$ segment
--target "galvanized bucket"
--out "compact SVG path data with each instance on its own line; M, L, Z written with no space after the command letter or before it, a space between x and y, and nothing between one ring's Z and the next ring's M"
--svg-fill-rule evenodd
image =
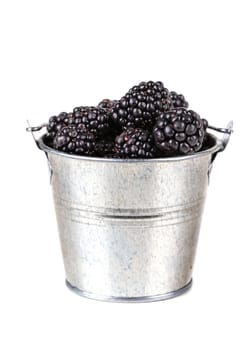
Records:
M230 133L221 140L210 134L208 148L196 154L171 158L132 160L108 159L77 156L60 152L49 147L44 142L43 137L36 141L38 147L46 153L50 170L52 187L65 270L67 286L73 291L83 296L100 300L124 302L143 302L161 300L178 296L187 291L192 285L192 274L200 226L212 164L218 152L223 151L228 143ZM232 130L232 122L227 127ZM29 131L39 130L31 127Z

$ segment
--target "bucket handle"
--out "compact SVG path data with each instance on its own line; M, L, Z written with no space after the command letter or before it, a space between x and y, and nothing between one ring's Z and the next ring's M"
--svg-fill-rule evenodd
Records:
M35 143L40 150L41 148L38 141L33 133L41 130L45 127L47 127L47 125L48 124L44 123L38 126L34 127L31 126L29 122L29 120L27 120L28 127L26 129L27 132L31 132L33 138Z
M212 154L209 165L208 170L208 177L209 177L212 170L214 160L219 152L223 152L227 146L228 142L229 144L230 137L233 132L233 121L231 120L227 125L227 127L225 128L221 128L209 127L212 129L218 132L220 132L224 133L224 135L222 139L218 139L217 150Z
M38 126L34 127L31 126L28 120L27 121L28 127L26 129L27 132L31 132L32 136L37 147L42 150L39 143L34 134L34 132L40 131L42 129L48 125L45 123ZM52 183L53 170L49 160L48 153L45 151L44 150L47 159L48 169L49 167L50 184Z

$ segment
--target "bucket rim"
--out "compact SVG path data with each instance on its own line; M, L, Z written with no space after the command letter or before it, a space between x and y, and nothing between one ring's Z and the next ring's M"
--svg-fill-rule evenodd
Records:
M90 161L108 163L108 162L119 163L126 163L124 164L133 163L151 163L166 162L170 162L186 160L192 159L200 157L219 152L219 151L223 150L223 145L222 141L212 134L208 132L208 136L214 141L214 145L207 148L202 151L197 152L192 154L179 156L159 158L142 158L132 159L108 158L85 156L70 154L56 150L45 144L44 140L45 134L40 137L37 141L38 148L45 152L45 153L49 153L57 155L63 157L68 158L85 161Z

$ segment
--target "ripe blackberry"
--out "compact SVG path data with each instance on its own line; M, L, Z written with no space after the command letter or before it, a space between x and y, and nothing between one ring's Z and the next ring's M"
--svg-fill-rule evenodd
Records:
M155 157L156 153L156 148L154 144L154 140L152 134L145 130L139 128L135 129L131 128L122 133L122 134L116 137L115 142L115 153L119 155L120 157L125 158L151 158Z
M186 154L196 152L200 150L202 146L205 133L204 124L203 120L196 113L191 110L187 110L184 108L179 108L175 109L172 109L166 113L161 114L156 123L153 130L153 134L155 139L156 146L162 151L170 153L176 152L182 154Z
M171 107L171 103L168 96L168 90L164 86L162 82L154 82L150 81L148 82L143 82L131 88L128 93L117 102L111 111L112 118L114 122L125 130L130 127L137 128L145 128L147 129L151 127L155 124L155 121L159 114L167 110Z
M96 107L101 108L102 108L106 110L110 110L117 102L116 100L104 99L98 104L98 106Z
M202 118L201 120L202 120L204 129L206 132L206 130L208 126L208 121L207 120Z
M94 155L95 151L95 135L89 132L79 130L76 125L72 125L67 127L62 128L56 135L53 140L53 144L52 145L55 149L72 154L87 155Z
M63 127L67 126L68 124L69 113L63 112L58 115L59 116L54 116L50 118L47 127L47 132L48 130L47 136L48 138L52 138L55 137L56 133L60 131Z
M106 155L111 154L113 153L115 144L113 140L109 138L105 139L96 141L95 148L95 154L100 157L102 157Z
M174 91L172 91L169 93L169 97L171 101L173 109L174 108L178 108L182 107L187 108L189 107L189 104L186 100L183 94L178 94Z
M106 134L109 128L109 116L105 109L94 107L86 107L80 106L82 107L78 107L74 108L73 113L73 118L69 118L69 125L76 125L78 130L85 132L83 131L85 131L93 133L94 135L101 136Z

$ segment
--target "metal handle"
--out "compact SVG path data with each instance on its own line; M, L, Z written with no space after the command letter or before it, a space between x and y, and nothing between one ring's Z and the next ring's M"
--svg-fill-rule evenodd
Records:
M233 131L233 129L228 127L226 128L221 128L209 125L208 124L207 128L223 133L231 134ZM229 125L231 123L230 121Z
M45 123L35 127L30 126L30 124L28 120L27 121L28 127L26 129L27 132L31 132L33 138L38 148L41 149L40 145L34 134L34 132L40 131L42 129L48 125ZM47 152L45 152L45 153L47 160L49 171L50 181L50 185L52 181L53 170L51 165L49 159Z
M216 154L220 152L224 151L230 139L230 137L233 132L233 121L230 121L227 126L226 128L214 128L212 127L210 128L220 132L224 133L224 137L223 135L222 139L219 139L219 147L217 151L214 153Z
M219 146L216 151L212 154L211 159L209 164L208 173L208 179L212 170L213 164L213 163L218 153L224 151L228 143L229 143L230 137L233 132L233 121L230 121L227 126L226 128L222 128L210 127L211 129L224 133L224 135L222 139L219 139Z
M47 126L47 124L44 124L46 123L40 125L40 126L35 127L31 127L29 123L29 121L27 121L29 126L29 127L26 128L26 131L30 132L34 132L38 131Z
M226 130L227 130L224 135L221 141L222 141L222 145L223 147L222 152L225 149L230 139L230 137L233 132L233 121L230 121L227 126Z
M38 148L40 149L39 143L38 142L34 134L34 132L35 132L39 131L45 127L47 127L47 125L48 124L44 123L38 126L34 127L31 126L28 120L27 121L28 127L26 129L27 132L31 132L33 138Z

